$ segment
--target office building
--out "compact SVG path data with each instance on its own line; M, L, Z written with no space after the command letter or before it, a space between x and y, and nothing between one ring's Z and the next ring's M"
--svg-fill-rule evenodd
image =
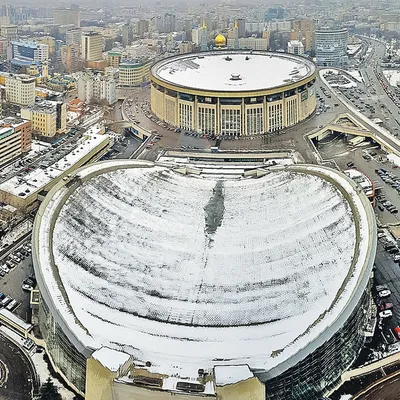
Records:
M49 57L49 46L46 44L34 42L24 41L12 41L11 44L12 58L18 60L30 62L43 63L47 61Z
M164 16L164 22L163 33L168 33L177 31L176 30L176 17L175 15L170 13L166 13Z
M120 63L119 70L119 86L129 87L130 86L139 86L148 83L150 79L150 68L152 61L150 60L142 60L137 59L133 60L125 60Z
M80 29L74 29L66 32L66 45L73 44L81 46L81 41L82 41L81 37L82 33Z
M291 40L290 42L289 40L287 47L287 51L289 54L302 55L304 54L304 46L302 42L298 40Z
M145 33L149 32L149 21L147 20L139 20L136 25L137 29L137 36L138 34L139 38L143 38L145 34Z
M128 46L131 42L131 28L129 24L125 24L121 27L122 45L124 47Z
M81 69L82 63L80 56L80 46L77 44L70 44L68 45L64 45L60 47L61 62L65 68L67 73L72 73L77 71Z
M54 23L58 25L72 25L77 28L78 27L80 27L80 11L79 9L69 8L58 8L53 11L53 13Z
M340 29L320 29L315 31L315 50L317 62L318 65L322 66L343 67L347 65L348 61L347 49L348 41L348 32L346 28Z
M246 36L246 26L245 19L241 18L239 18L236 20L238 31L238 37L241 38L245 38Z
M5 80L5 85L6 99L8 102L24 106L29 106L34 104L35 100L35 85L36 79L27 75L23 75L9 74Z
M6 118L0 121L0 166L4 165L10 162L31 150L31 122L26 120L13 118Z
M2 25L0 28L0 30L1 36L6 38L9 40L13 40L17 39L18 34L17 27L16 25Z
M243 49L243 50L247 49L252 50L267 51L269 48L269 39L252 37L248 37L246 38L242 38L232 39L228 39L227 42L227 47L230 49Z
M66 105L62 102L43 100L30 107L21 108L21 117L32 122L32 131L47 137L52 137L59 133L63 132L66 128Z
M44 37L40 37L35 40L37 43L44 44L48 46L48 55L50 56L54 54L55 52L55 38L51 36L42 36Z
M300 20L293 20L292 22L291 29L290 40L297 40L303 42L304 46L304 50L308 53L315 50L315 22L310 19L302 19Z
M83 32L81 38L81 55L83 60L87 62L90 61L95 61L102 60L103 38L99 33L91 32L87 32L89 33Z

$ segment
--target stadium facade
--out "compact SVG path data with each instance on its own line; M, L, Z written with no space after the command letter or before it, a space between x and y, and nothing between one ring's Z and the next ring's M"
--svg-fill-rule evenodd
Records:
M157 62L151 69L151 110L161 120L186 131L228 136L252 135L277 131L294 125L310 116L316 108L315 82L316 76L316 68L314 63L306 58L287 54L256 51L245 51L217 50L212 52L180 55Z
M176 399L197 399L202 396L223 399L311 399L328 393L340 383L340 376L352 364L362 347L370 302L370 281L376 249L376 226L372 207L363 192L345 175L326 167L306 165L265 168L235 167L230 170L169 167L147 161L105 161L80 169L71 177L58 183L44 200L34 223L33 262L41 296L39 310L40 328L51 363L70 385L90 400L139 398L144 399L168 399L173 393Z

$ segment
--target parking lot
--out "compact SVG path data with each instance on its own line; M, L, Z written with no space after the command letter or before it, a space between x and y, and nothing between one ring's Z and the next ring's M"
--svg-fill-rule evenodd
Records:
M29 297L30 291L37 282L33 279L28 282L29 277L33 277L33 268L29 245L25 243L24 248L22 246L12 252L11 255L0 261L0 306L5 308L13 312L24 320L27 320L30 311L29 304Z

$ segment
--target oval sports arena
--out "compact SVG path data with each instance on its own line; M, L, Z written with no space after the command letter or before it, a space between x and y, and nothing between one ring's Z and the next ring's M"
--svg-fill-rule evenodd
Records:
M316 100L314 84L316 77L316 67L313 62L303 57L288 54L257 51L218 50L210 52L180 55L165 59L156 63L151 69L151 110L161 120L173 126L189 132L196 132L204 134L228 136L253 135L277 131L294 125L310 116L316 108Z

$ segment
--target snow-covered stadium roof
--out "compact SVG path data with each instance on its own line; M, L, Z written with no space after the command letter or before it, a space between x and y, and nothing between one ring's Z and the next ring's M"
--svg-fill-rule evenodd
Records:
M78 342L86 348L108 347L124 351L142 362L151 361L153 370L164 373L180 373L197 376L197 369L220 364L247 364L252 368L271 370L305 349L332 327L357 294L361 296L372 267L376 243L372 221L373 212L367 199L347 177L327 168L312 166L275 168L262 177L233 179L182 175L167 167L141 161L112 161L84 167L78 174L83 183L55 187L44 203L35 224L34 251L35 269L42 295L73 342Z
M298 82L312 75L316 69L312 62L302 57L281 53L230 51L217 51L204 53L187 54L160 61L152 67L152 75L168 83L182 87L211 91L225 91L229 92L265 90Z

